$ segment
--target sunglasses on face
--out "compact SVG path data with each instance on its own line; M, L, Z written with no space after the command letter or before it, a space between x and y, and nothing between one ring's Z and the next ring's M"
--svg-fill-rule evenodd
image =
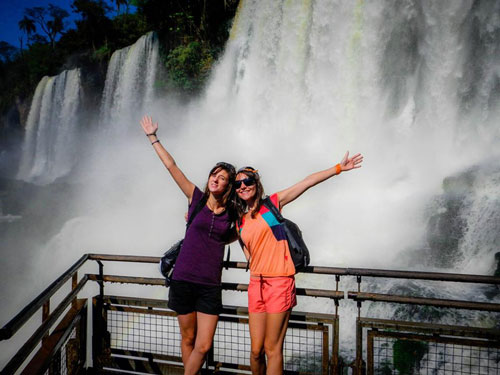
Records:
M247 178L240 180L236 180L234 183L235 188L237 189L241 188L243 182L247 187L254 185L256 182L255 178L253 177L247 177Z

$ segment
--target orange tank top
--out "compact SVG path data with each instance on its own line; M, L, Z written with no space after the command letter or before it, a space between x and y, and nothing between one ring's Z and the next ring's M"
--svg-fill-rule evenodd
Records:
M266 207L262 205L257 215L253 219L250 212L244 215L238 228L242 240L247 249L250 253L250 266L251 276L290 276L295 274L295 268L289 250L285 232L283 227ZM278 197L276 193L270 196L270 198L273 204L279 209Z

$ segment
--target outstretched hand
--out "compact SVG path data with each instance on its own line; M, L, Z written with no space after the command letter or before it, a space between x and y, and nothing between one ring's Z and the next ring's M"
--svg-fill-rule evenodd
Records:
M352 169L359 168L361 167L361 164L363 160L363 156L359 153L350 158L349 157L349 152L348 150L340 163L343 172L344 171L348 171Z
M158 129L158 123L153 123L152 117L150 116L144 116L140 122L141 125L146 135L151 135L156 134L156 133Z

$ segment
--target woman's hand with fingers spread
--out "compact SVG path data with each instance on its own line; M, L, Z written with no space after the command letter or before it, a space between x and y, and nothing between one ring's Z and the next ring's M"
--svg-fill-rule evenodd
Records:
M349 157L349 151L347 151L344 157L340 163L341 169L343 171L348 171L352 169L360 168L363 160L363 156L359 153L350 158Z
M156 135L156 133L158 129L158 123L153 123L152 117L150 116L144 116L140 122L141 125L146 135L150 136L151 135Z

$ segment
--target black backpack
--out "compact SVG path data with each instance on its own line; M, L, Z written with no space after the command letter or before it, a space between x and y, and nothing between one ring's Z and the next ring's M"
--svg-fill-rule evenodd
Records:
M272 213L273 215L284 228L290 252L295 268L296 272L302 271L309 265L310 259L309 251L303 239L301 230L295 223L283 217L277 208L272 202L268 195L263 202L264 206L268 208Z
M176 261L182 247L184 239L182 239L177 242L168 250L164 253L160 260L159 265L160 271L165 278L165 285L167 288L170 284L172 276ZM195 217L201 210L205 206L207 199L204 195L198 202L193 211L186 224L186 231Z

